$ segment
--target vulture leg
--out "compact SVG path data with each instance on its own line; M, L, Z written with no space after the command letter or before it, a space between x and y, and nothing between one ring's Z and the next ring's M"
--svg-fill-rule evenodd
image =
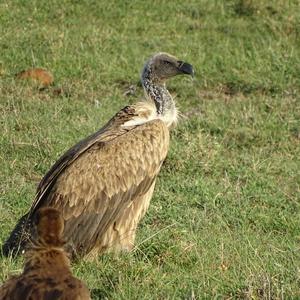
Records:
M146 194L136 198L124 211L122 215L116 220L112 226L110 226L103 236L103 238L99 240L100 242L84 257L88 260L92 260L96 258L100 254L107 252L114 252L116 253L124 251L125 252L130 251L134 246L134 244L137 226L139 222L143 217L148 209L155 185L155 180L150 187Z
M148 209L155 185L155 181L154 181L146 194L135 199L131 204L124 212L122 216L116 221L114 228L117 231L119 243L119 247L121 251L130 251L134 247L134 243L136 232L137 226L139 222L143 217Z

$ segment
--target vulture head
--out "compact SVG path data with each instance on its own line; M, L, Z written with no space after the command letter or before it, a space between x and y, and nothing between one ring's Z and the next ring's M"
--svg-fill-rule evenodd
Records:
M143 70L142 79L146 79L144 78L147 77L153 82L159 83L164 81L174 76L182 74L186 74L194 76L194 71L192 65L186 62L184 62L169 54L161 52L154 55L146 64Z
M175 103L171 95L167 89L165 84L166 80L174 76L182 74L186 74L194 76L194 71L192 65L186 62L184 62L171 55L167 53L160 52L154 55L148 60L143 69L141 79L142 83L147 99L151 99L155 104L157 113L159 116L164 118L164 122L166 123L168 127L177 122L177 110L175 106Z
M49 207L45 207L38 210L35 216L35 221L36 229L38 236L39 240L43 243L50 246L60 246L64 243L62 238L64 229L64 221L59 210Z

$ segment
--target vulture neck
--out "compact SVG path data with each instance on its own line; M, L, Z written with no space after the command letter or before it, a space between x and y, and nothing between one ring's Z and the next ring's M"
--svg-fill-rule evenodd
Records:
M154 102L158 116L163 117L167 115L177 115L176 110L175 103L171 95L167 89L165 83L157 79L154 75L149 65L147 65L143 71L142 76L142 84L146 94L150 99Z

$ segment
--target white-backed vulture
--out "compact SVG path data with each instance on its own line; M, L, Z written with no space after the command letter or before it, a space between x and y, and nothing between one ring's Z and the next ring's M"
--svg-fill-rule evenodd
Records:
M25 266L22 274L9 278L0 288L0 300L49 300L53 299L62 300L68 299L87 300L91 299L89 290L84 283L72 275L70 268L70 261L63 247L64 243L63 239L64 221L59 211L54 208L45 207L38 210L35 216L34 222L36 226L37 239L32 241L25 254Z
M67 151L52 167L39 184L36 196L29 213L21 218L3 247L4 255L24 249L27 240L33 233L31 229L31 220L38 208L46 206L54 207L61 211L65 222L65 237L72 252L80 256L93 255L101 253L107 250L129 250L133 247L137 225L146 212L154 189L156 178L165 159L169 148L169 129L177 120L177 111L174 101L165 84L166 80L176 75L183 74L194 75L192 66L166 53L157 53L146 63L142 72L141 79L146 96L145 100L124 108L119 112L103 127L98 131L80 142Z

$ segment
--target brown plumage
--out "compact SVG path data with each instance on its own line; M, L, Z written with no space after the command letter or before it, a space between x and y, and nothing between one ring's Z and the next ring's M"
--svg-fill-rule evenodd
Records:
M142 73L142 82L146 96L146 100L131 106L127 106L118 113L101 129L89 137L83 140L66 152L52 167L39 184L36 197L28 214L22 217L3 247L3 253L15 252L26 247L26 237L32 235L31 221L37 209L44 206L53 206L61 211L66 224L65 235L67 241L73 252L82 256L98 254L108 250L130 250L133 246L136 228L140 220L144 215L151 199L157 175L167 154L169 145L169 129L177 120L177 111L173 100L165 85L165 80L179 74L193 74L192 66L177 59L167 53L158 53L147 62Z
M0 287L0 299L3 300L58 300L69 299L86 300L90 299L90 295L89 291L83 282L73 276L70 270L70 262L63 248L64 243L62 239L64 226L64 222L59 211L53 208L40 208L35 215L36 230L38 238L32 244L25 255L25 264L23 273L21 275L12 277Z

